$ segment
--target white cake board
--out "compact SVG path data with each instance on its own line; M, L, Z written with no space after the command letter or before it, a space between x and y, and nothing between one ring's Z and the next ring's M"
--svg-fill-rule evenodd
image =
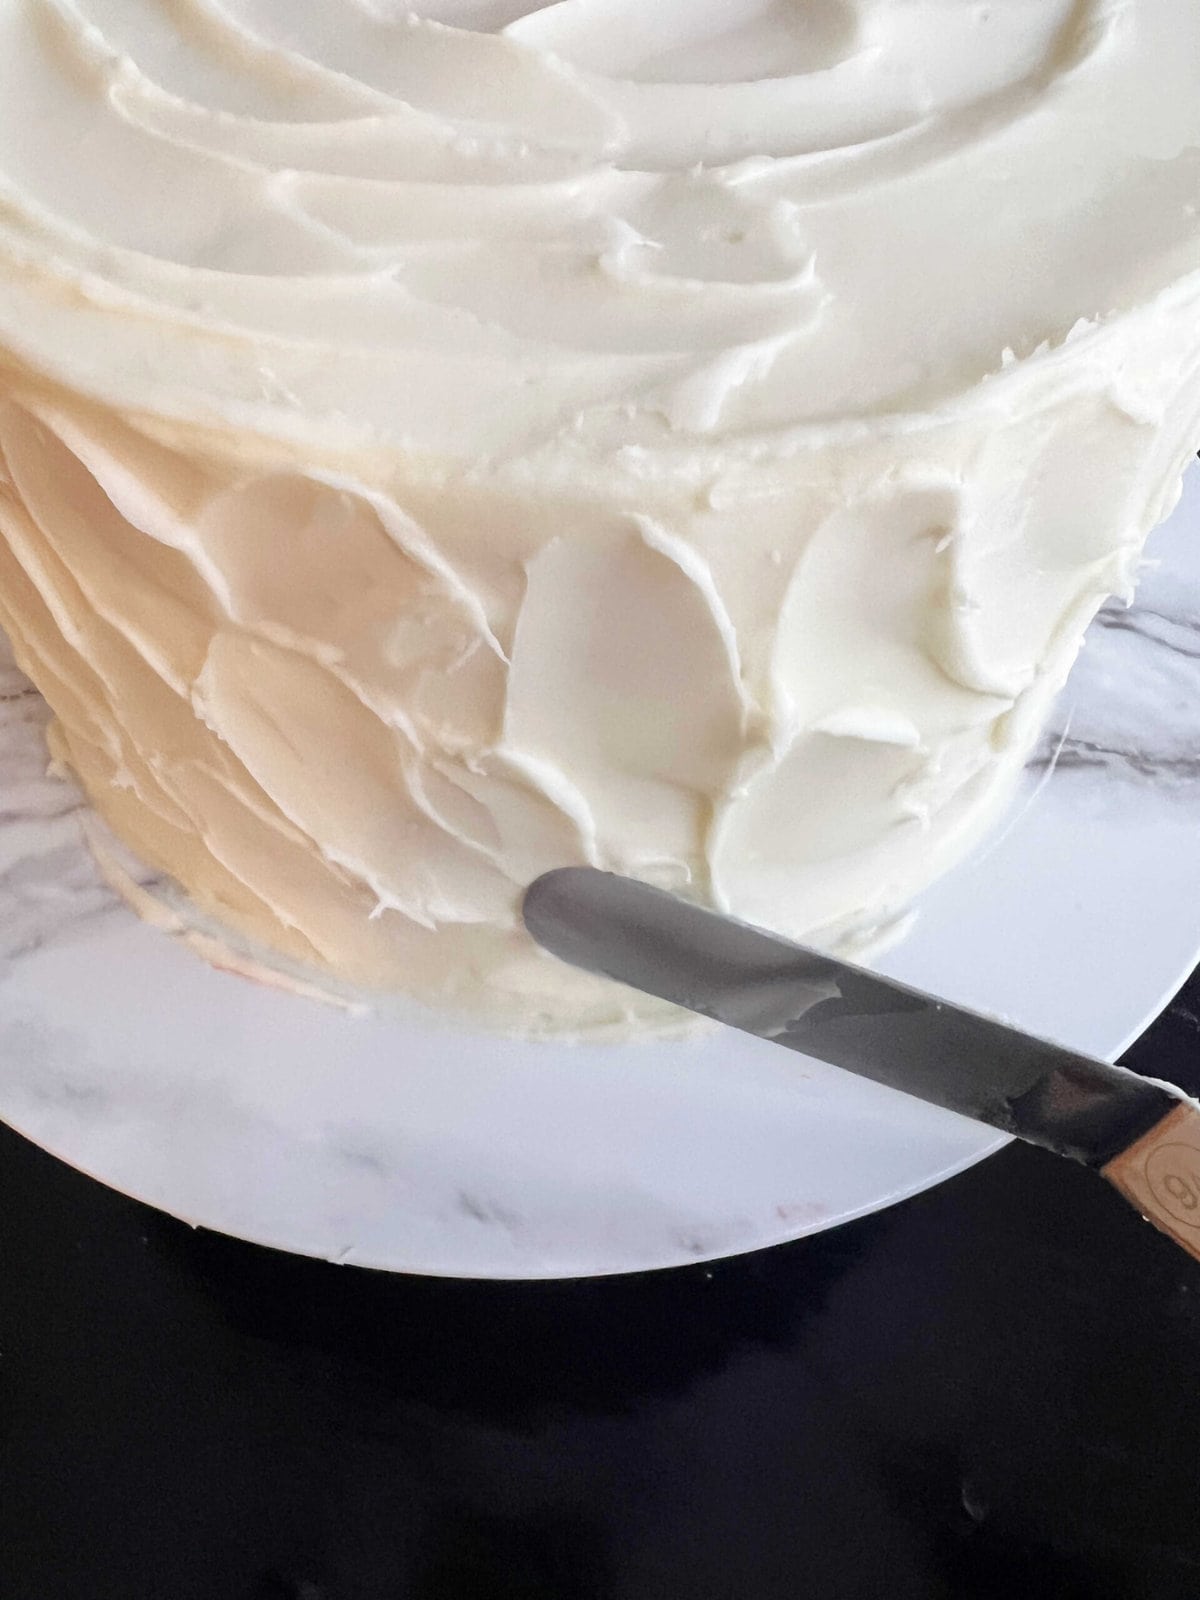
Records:
M433 1025L354 1017L221 974L117 904L99 882L81 840L76 798L68 786L43 777L42 704L10 670L0 741L0 1117L55 1154L111 1185L189 1221L284 1249L391 1270L490 1278L605 1274L702 1260L793 1239L892 1204L976 1162L1004 1142L984 1128L748 1038L724 1033L694 1042L564 1048L445 1031ZM1145 1026L1187 976L1200 945L1200 472L1171 523L1155 537L1135 612L1111 611L1096 625L1027 789L1001 837L927 897L914 933L883 965L894 974L1095 1053L1113 1056Z

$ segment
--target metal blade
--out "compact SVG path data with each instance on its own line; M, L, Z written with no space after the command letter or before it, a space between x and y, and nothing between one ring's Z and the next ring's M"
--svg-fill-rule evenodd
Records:
M1172 1112L1181 1097L1152 1082L983 1016L694 905L633 880L583 867L547 873L530 887L524 904L525 923L538 944L565 961L669 1001L707 1017L933 1103L1093 1167L1101 1167Z

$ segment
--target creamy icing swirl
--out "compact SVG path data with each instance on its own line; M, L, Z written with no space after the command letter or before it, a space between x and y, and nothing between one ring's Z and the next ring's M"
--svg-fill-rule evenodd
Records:
M516 927L519 888L542 867L585 859L661 881L826 944L867 938L972 842L1000 806L1096 604L1124 587L1200 433L1200 10L1192 0L563 0L0 0L0 614L57 716L56 749L116 828L226 925L300 963L532 1026L596 1024L626 1003L535 955Z

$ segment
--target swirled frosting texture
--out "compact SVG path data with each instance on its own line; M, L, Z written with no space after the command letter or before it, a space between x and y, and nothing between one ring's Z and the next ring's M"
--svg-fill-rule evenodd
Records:
M520 888L544 867L585 860L648 877L796 935L843 946L868 938L979 835L1003 800L1098 603L1130 585L1146 532L1168 507L1200 430L1200 7L1187 0L462 0L0 0L0 616L58 717L53 743L113 827L227 927L291 962L525 1027L588 1027L638 1014L638 1005L537 955L517 925Z

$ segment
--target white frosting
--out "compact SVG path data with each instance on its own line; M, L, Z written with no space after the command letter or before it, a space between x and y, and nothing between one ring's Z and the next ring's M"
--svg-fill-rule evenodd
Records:
M856 948L975 840L1002 804L1096 605L1131 582L1145 534L1167 509L1200 430L1200 7L1190 0L565 0L0 0L0 617L58 717L53 743L116 830L237 934L359 986L407 991L514 1026L585 1027L644 1013L634 1002L537 954L518 928L520 889L543 868L583 860L645 876L815 942Z

